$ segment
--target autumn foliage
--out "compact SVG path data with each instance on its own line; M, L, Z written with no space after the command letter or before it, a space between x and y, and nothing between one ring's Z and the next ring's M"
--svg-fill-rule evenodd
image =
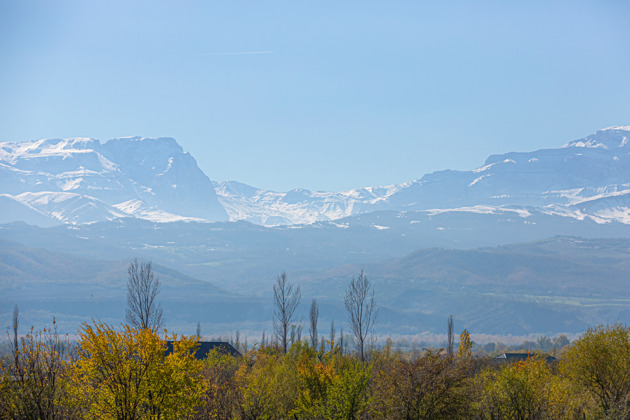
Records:
M467 331L460 336L459 350L452 354L442 349L426 349L422 352L406 353L394 351L391 344L370 352L363 363L358 354L343 354L340 347L332 341L316 348L305 341L295 341L286 353L280 345L255 346L239 358L213 350L204 360L195 360L196 339L122 325L117 328L98 322L81 327L77 346L58 336L54 327L40 332L31 331L20 339L19 346L0 360L0 419L431 419L630 419L630 328L621 324L604 325L590 329L564 351L559 361L551 362L536 353L516 363L500 362L472 353L473 344ZM166 352L166 339L174 341L172 352Z
M199 402L205 386L201 376L202 363L196 360L192 353L196 346L196 339L183 337L179 340L174 336L166 338L174 340L173 352L165 357L165 341L150 329L137 330L127 325L123 326L121 330L116 330L105 324L98 323L94 326L84 325L79 334L79 344L77 357L72 366L72 377L71 394L80 405L87 408L86 418L114 418L119 419L158 418L173 419L191 415Z

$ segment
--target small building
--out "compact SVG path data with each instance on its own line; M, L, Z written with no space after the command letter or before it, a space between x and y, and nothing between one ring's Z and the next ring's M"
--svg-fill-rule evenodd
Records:
M544 357L547 363L556 361L556 358L552 356L534 353L526 352L516 352L512 353L504 353L500 355L495 357L494 360L501 362L507 362L512 363L521 361L525 361L531 357Z
M194 357L198 360L202 360L205 359L210 351L215 350L221 353L228 354L234 357L238 357L241 356L240 352L233 347L230 343L226 342L215 342L199 341ZM167 349L165 354L168 355L172 353L173 349L173 341L167 341Z

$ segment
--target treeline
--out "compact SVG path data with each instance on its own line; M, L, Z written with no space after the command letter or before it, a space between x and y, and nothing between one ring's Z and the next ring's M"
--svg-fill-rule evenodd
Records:
M338 343L328 341L317 349L305 340L294 342L285 353L281 344L257 346L238 357L213 351L202 361L192 356L197 343L196 337L179 337L124 325L119 330L99 322L81 327L77 346L71 346L52 329L29 333L19 339L19 348L1 358L0 418L5 419L285 419L537 419L630 418L630 328L620 324L603 325L589 330L568 347L559 361L550 363L540 355L533 354L526 360L514 364L472 355L470 337L461 336L458 350L451 355L445 350L426 349L419 354L395 352L390 344L366 354L363 362L359 353L342 353ZM166 354L166 339L174 340L173 351Z

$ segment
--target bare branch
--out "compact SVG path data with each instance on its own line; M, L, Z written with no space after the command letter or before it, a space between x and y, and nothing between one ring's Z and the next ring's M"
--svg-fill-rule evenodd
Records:
M330 335L331 351L334 347L334 345L336 337L336 332L334 320L331 321L330 331Z
M128 269L127 298L127 305L126 318L130 325L137 329L150 329L156 333L162 327L164 322L163 313L161 306L156 300L157 296L160 292L161 283L159 277L155 276L152 270L151 262L145 263L140 263L135 258L131 263Z
M452 315L450 315L448 321L448 326L447 347L447 354L451 357L453 357L454 337L454 331L453 333L454 326L453 319Z
M13 312L12 320L13 338L13 346L14 346L13 350L16 351L18 350L18 337L19 315L19 310L17 304L15 304Z
M299 305L301 298L300 285L295 289L287 279L286 273L282 272L278 277L276 282L273 286L274 298L274 329L276 338L280 341L284 352L286 353L288 348L289 329L291 324L294 319L296 309Z
M310 310L310 325L309 332L310 334L311 344L315 350L317 349L318 333L318 325L319 307L315 299L313 299Z
M374 291L367 277L361 269L359 277L352 280L346 291L345 300L345 305L348 312L348 320L355 339L355 343L360 354L361 362L365 361L365 341L369 334L372 330L378 316L378 310L375 306L374 297Z

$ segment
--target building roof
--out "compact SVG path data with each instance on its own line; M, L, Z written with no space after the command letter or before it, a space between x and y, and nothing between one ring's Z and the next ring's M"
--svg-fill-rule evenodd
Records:
M233 347L230 343L226 342L217 342L199 341L198 346L195 353L195 358L199 360L205 359L210 351L215 350L219 352L233 356L241 356L240 352ZM167 349L165 354L168 355L172 353L173 349L173 341L167 341Z
M519 353L513 352L515 353L504 353L494 358L495 360L502 361L514 362L521 361L526 361L530 357L544 357L547 362L551 362L556 360L556 358L552 356L546 355L527 352L517 352Z

